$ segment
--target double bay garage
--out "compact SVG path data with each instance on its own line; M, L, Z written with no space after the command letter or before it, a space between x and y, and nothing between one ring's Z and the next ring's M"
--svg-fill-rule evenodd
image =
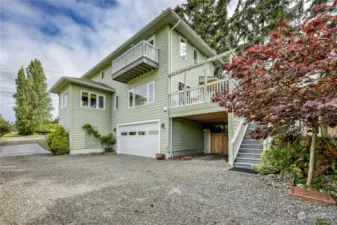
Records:
M124 124L117 125L117 153L122 154L150 157L155 158L156 154L160 152L160 125L159 121L151 121L151 122Z

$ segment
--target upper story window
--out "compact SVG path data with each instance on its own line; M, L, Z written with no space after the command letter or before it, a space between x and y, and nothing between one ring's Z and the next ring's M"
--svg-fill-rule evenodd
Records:
M148 39L147 42L153 46L155 46L155 35L154 35Z
M115 110L117 110L119 106L119 97L117 94L115 97Z
M193 52L194 64L197 64L198 62L198 52L194 47Z
M61 109L66 108L68 104L68 92L64 92L66 93L62 94L61 99Z
M131 107L143 105L153 103L155 98L155 87L154 82L153 82L143 85L131 90L129 90L129 107Z
M94 93L83 91L81 91L81 106L83 107L87 107L101 109L105 109L105 96Z
M187 40L181 37L180 38L180 56L185 59L186 59L187 53Z
M105 76L103 69L101 72L101 79L104 79L104 74Z

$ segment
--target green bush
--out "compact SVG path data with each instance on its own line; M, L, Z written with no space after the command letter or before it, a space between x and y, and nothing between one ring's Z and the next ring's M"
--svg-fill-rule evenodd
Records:
M114 152L114 149L112 147L116 142L116 140L111 132L110 134L109 134L105 136L103 136L100 138L101 142L105 147L105 151L108 152Z
M49 122L46 122L38 124L36 128L35 129L35 133L42 134L47 134L52 132L53 128L51 123Z
M304 173L304 169L308 167L309 158L309 154L308 150L297 142L294 143L283 146L285 147L274 146L269 150L263 152L260 164L254 167L255 170L262 174L267 174L276 173L282 176L287 176L293 178L298 178L303 177Z
M0 137L1 137L6 134L11 132L11 129L12 127L9 122L2 118L1 114L0 116Z
M69 154L70 149L69 148L69 144L68 135L64 128L61 126L56 125L52 133L49 134L47 138L47 143L51 151L54 155L60 155Z

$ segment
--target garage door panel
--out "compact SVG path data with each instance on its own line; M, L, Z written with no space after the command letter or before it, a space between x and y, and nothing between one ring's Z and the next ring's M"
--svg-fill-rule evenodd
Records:
M123 154L127 154L141 156L151 157L155 157L156 153L159 153L159 147L160 149L159 141L160 143L159 136L159 122L154 122L152 123L148 123L133 125L119 126L119 133L118 137L119 147L119 153Z

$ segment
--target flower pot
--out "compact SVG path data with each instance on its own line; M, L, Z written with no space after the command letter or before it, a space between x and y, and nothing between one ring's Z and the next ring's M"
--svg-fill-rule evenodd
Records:
M165 158L165 154L156 154L156 159L159 160L164 160Z

